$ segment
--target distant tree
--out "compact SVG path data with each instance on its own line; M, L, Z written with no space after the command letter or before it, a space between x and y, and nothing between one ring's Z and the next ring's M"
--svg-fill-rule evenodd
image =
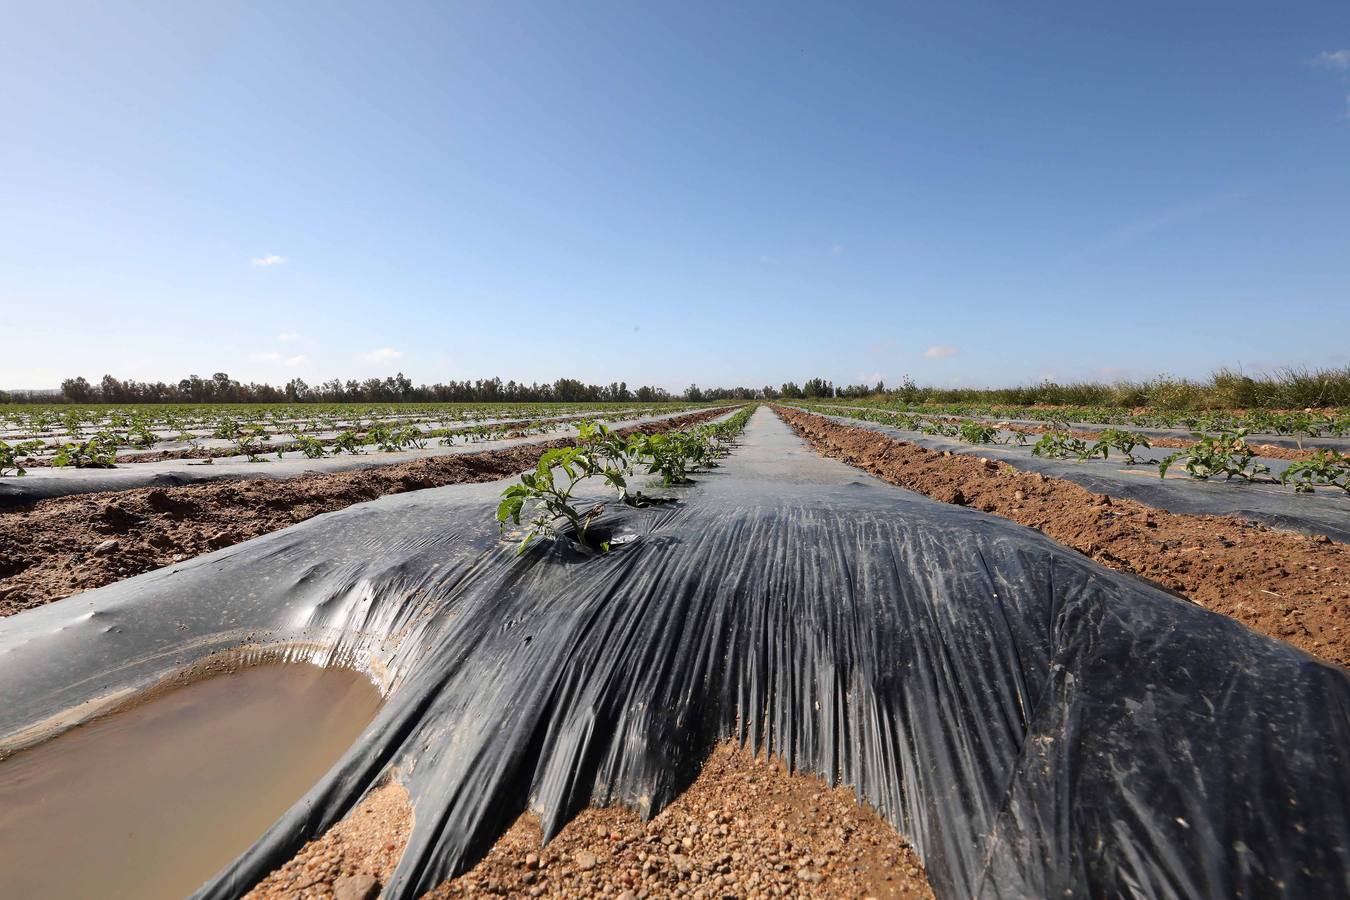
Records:
M61 385L61 391L64 398L70 403L88 403L94 400L94 389L85 377L81 376L63 381Z
M805 398L832 398L834 395L834 390L831 382L818 378L814 378L804 383L802 391Z

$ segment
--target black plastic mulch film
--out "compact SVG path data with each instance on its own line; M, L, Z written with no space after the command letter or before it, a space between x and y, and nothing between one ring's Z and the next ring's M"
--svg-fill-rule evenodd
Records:
M797 767L851 785L916 845L938 897L1341 897L1350 889L1350 684L1348 673L1139 581L1105 569L1025 528L972 510L939 504L812 454L772 413L761 408L736 454L661 507L607 512L608 526L640 537L603 557L547 541L521 558L500 538L491 515L501 484L455 486L386 497L0 622L0 738L106 694L147 685L207 655L253 642L289 642L316 662L353 664L393 676L389 699L363 736L313 790L197 896L237 897L348 812L388 772L409 787L416 823L385 897L413 897L472 865L526 807L538 812L550 837L587 804L623 803L654 815L691 781L714 741L730 735L783 755Z

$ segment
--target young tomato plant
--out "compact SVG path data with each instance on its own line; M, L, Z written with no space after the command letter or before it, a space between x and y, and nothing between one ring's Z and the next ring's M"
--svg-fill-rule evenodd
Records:
M988 424L972 420L962 421L959 427L960 438L965 442L975 444L988 444L995 443L998 433L998 429Z
M1286 484L1293 483L1297 493L1312 493L1315 485L1327 485L1339 487L1350 494L1350 455L1342 454L1335 450L1328 449L1316 451L1310 458L1292 464L1281 473L1280 480Z
M23 476L26 472L20 461L22 455L17 448L0 439L0 477L6 476L7 470L15 470L16 476Z
M1032 453L1036 456L1052 459L1065 459L1071 456L1081 459L1088 458L1084 455L1090 450L1083 441L1070 435L1066 432L1058 431L1045 433L1038 442L1033 446Z
M1170 455L1159 462L1159 474L1162 479L1174 462L1182 461L1185 469L1192 477L1204 480L1223 474L1228 481L1237 476L1250 483L1269 475L1269 468L1264 464L1252 462L1255 454L1245 440L1246 430L1239 429L1220 433L1216 436L1194 433L1197 442L1189 448Z
M1099 452L1103 459L1109 458L1109 450L1114 449L1122 453L1127 463L1134 464L1140 461L1133 456L1133 451L1140 448L1148 449L1151 445L1148 440L1142 435L1129 431L1111 428L1101 430L1097 441L1093 447L1094 452Z
M362 453L361 447L364 443L359 436L352 430L344 430L333 439L334 454L345 452L354 455Z
M52 465L56 467L73 466L77 468L115 468L117 443L114 439L97 436L82 442L71 442L61 445L52 460Z
M573 505L572 494L581 481L593 475L601 475L608 484L616 488L621 499L627 499L626 481L621 470L604 466L603 462L583 447L574 446L550 450L544 453L534 471L521 474L521 483L508 487L504 492L497 511L498 526L504 530L508 521L520 524L526 502L534 502L533 515L517 551L518 555L523 553L534 539L542 536L557 537L560 528L570 524L580 541L585 541L587 528L603 509L601 505L582 512Z

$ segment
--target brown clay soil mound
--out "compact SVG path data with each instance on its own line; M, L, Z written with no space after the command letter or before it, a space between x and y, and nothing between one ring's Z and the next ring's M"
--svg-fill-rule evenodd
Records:
M451 484L499 480L532 467L546 449L570 444L569 438L480 453L447 455L369 469L328 474L314 473L286 479L251 479L76 495L45 500L27 507L0 512L0 617L12 614L275 531L311 517L385 495ZM618 433L640 430L650 433L682 427L726 414L727 409L718 409L636 426Z
M816 415L775 406L774 410L820 453L852 464L889 482L940 500L995 514L1033 528L1111 568L1141 575L1209 608L1333 663L1350 666L1350 549L1321 537L1312 538L1275 530L1234 516L1200 516L1171 513L1133 501L1096 494L1068 481L1020 471L1004 463L975 456L941 453L861 428L836 424Z
M538 818L528 813L519 819L475 868L426 895L437 900L465 896L520 896L651 898L682 896L699 898L823 897L932 898L925 874L915 852L872 809L858 804L850 791L801 774L790 774L780 765L726 743L716 749L691 787L647 824L623 807L584 810L544 848ZM249 897L270 900L295 897L372 897L390 874L406 840L411 816L403 789L391 786L377 789L354 812L260 884ZM386 830L362 829L364 822L387 821Z

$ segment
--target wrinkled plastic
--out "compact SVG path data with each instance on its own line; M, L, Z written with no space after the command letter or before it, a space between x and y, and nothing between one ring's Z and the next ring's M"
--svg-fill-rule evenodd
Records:
M312 791L198 895L234 898L341 817L389 770L409 786L416 824L385 896L411 897L473 864L523 809L534 808L550 836L587 803L624 803L651 815L681 792L716 739L730 734L783 755L799 767L851 785L915 843L939 897L1160 896L1345 896L1350 865L1350 681L1346 672L1130 577L1107 570L1029 530L975 511L936 503L812 454L767 410L758 412L738 453L665 505L606 513L604 526L639 538L604 556L549 542L517 558L490 516L502 484L456 486L392 496L317 518L214 554L0 621L0 736L10 735L105 695L136 688L222 649L287 645L297 657L365 666L390 686L390 698L359 742Z
M1291 485L1255 483L1217 478L1202 480L1187 476L1178 463L1166 479L1159 478L1156 464L1128 465L1119 458L1084 460L1059 460L1033 456L1030 445L1020 447L1001 444L970 444L951 438L914 432L845 417L825 417L839 424L862 428L934 450L976 455L1001 460L1016 468L1069 480L1094 492L1137 501L1159 509L1190 515L1233 515L1276 528L1311 535L1324 535L1340 543L1350 543L1350 496L1335 486L1318 487L1313 494L1298 494ZM1262 459L1258 460L1269 467L1274 478L1291 464L1288 460ZM1169 448L1135 451L1141 457L1158 460L1175 451Z

